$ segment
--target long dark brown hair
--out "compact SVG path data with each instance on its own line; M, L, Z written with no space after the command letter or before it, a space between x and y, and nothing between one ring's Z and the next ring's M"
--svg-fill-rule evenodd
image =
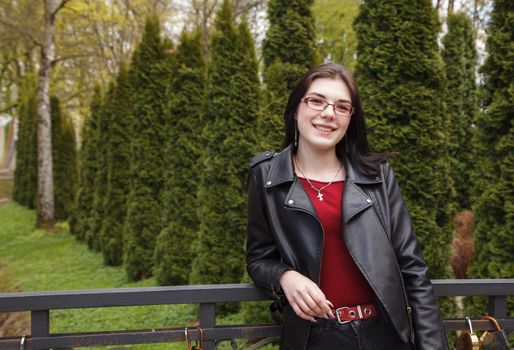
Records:
M320 65L313 68L306 73L301 77L289 96L284 115L285 129L284 148L294 142L294 137L296 125L295 114L299 104L313 81L320 78L340 79L348 88L350 92L351 100L354 110L348 128L344 137L336 146L336 153L338 157L342 159L345 157L351 162L356 169L364 175L376 175L378 170L378 163L395 154L391 153L374 153L370 152L367 137L364 115L361 104L358 89L354 77L347 69L342 66L337 64L330 63Z

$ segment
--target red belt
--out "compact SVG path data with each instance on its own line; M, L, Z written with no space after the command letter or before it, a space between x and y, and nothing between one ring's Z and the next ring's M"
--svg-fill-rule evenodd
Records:
M363 319L372 318L378 316L378 312L373 304L368 304L364 305L358 305L351 307L341 307L336 310L336 315L338 323L345 323L356 320Z

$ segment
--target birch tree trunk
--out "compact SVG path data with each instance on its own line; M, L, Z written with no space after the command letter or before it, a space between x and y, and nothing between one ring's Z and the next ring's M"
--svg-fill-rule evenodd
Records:
M39 78L37 90L38 132L38 184L37 207L37 216L36 227L48 230L53 230L55 218L54 211L54 192L52 158L51 117L49 94L50 76L53 63L55 59L55 17L58 7L56 0L44 0L45 11L44 34L41 47L41 56Z

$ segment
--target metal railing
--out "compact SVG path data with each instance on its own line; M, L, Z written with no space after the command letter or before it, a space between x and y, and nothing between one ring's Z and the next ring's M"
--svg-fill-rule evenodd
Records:
M0 294L0 312L31 311L31 336L0 337L0 350L68 349L78 347L153 343L185 341L185 327L181 327L145 330L125 330L101 332L50 334L50 310L66 309L175 304L199 304L199 326L203 330L206 350L214 350L219 342L225 340L276 337L280 337L281 329L279 324L259 325L216 325L215 303L224 302L237 302L271 300L266 293L252 285L246 284L227 284L223 285L197 285L183 286L109 289L66 291L8 293ZM470 280L432 280L437 296L488 296L488 313L499 321L502 328L508 331L514 330L514 318L507 316L507 296L514 295L514 279L486 279ZM466 321L462 318L444 319L445 329L450 330L467 329ZM483 330L491 328L490 322L476 318L472 320L474 329ZM191 327L191 339L198 339L199 333L194 331L196 325Z

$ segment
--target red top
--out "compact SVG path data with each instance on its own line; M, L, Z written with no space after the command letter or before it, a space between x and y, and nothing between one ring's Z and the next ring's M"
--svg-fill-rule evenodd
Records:
M321 202L318 197L318 192L311 187L305 178L299 178L310 197L324 230L324 242L321 269L320 287L327 299L332 302L335 308L343 306L352 306L373 303L375 299L375 295L353 260L343 240L342 209L342 199L344 187L344 180L336 181L321 191L323 198ZM316 188L320 189L328 183L310 180Z

